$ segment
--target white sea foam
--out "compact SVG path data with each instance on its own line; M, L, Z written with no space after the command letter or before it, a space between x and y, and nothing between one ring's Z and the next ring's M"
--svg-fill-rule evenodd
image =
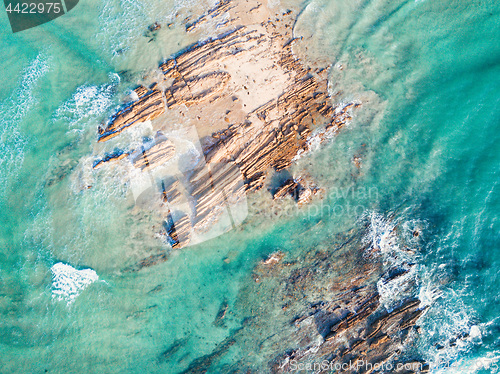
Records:
M36 103L36 99L33 95L33 90L40 78L46 74L49 68L49 59L41 52L22 72L22 76L17 89L13 91L9 97L0 103L0 194L7 186L7 182L10 177L17 174L23 163L24 159L24 148L27 143L27 137L20 133L18 126L20 122L33 107Z
M474 323L473 312L465 306L461 298L454 290L437 286L432 277L434 270L447 268L444 264L428 265L421 264L422 256L416 251L407 246L412 243L413 232L418 228L420 238L426 223L412 220L407 221L389 219L380 214L373 212L368 216L370 223L366 238L371 244L370 249L382 257L385 270L397 268L402 269L402 274L387 281L383 278L377 283L382 305L389 309L395 306L404 296L413 294L419 298L422 307L430 307L427 312L419 319L418 323L424 332L419 335L419 344L421 356L430 364L431 373L438 374L469 373L476 373L482 370L488 370L493 373L497 373L499 356L493 356L474 358L467 358L462 355L470 350L471 346L481 344L486 325Z
M400 239L396 233L396 223L380 214L373 212L369 216L370 222L369 229L365 238L371 245L371 250L381 256L386 274L377 283L377 287L380 297L381 304L388 310L398 306L402 299L418 293L418 289L420 285L419 273L420 269L414 252L401 248ZM393 272L394 276L388 276Z
M397 222L394 221L385 217L381 214L372 211L369 215L370 224L365 239L372 243L372 249L380 253L383 257L384 262L388 265L400 265L406 262L415 262L416 260L414 252L402 249L400 245L400 239L396 234L396 230Z
M74 302L76 298L82 291L99 278L96 272L91 269L78 270L69 265L60 262L55 264L51 267L52 275L52 294L53 298L57 298L59 300L66 301L68 305Z
M430 362L430 372L433 374L471 374L489 372L487 373L495 374L500 372L500 367L499 363L500 359L500 352L496 351L497 352L491 352L485 355L471 359L461 358L455 361L451 362L444 360L434 361Z
M421 302L423 306L431 306L438 299L443 295L441 290L437 289L432 283L433 282L427 281L429 282L421 282L424 283L420 286L419 293L418 297Z
M87 121L91 117L96 117L106 112L113 105L113 95L115 86L119 83L119 77L115 74L110 74L110 83L102 85L83 85L77 88L72 97L60 106L56 111L54 120L61 119L68 122L69 127L73 130L83 131L85 127L91 126L94 130L97 124Z

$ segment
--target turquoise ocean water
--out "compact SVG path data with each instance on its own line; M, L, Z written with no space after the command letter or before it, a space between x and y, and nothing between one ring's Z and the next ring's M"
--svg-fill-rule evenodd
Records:
M353 122L322 148L300 159L293 170L307 170L326 190L325 199L308 210L279 216L258 212L261 195L250 196L251 210L246 223L226 235L173 254L167 262L135 273L123 270L152 248L162 249L151 228L155 218L142 216L132 205L129 191L117 175L93 175L85 161L93 157L97 127L141 79L163 59L205 35L184 36L182 20L212 6L211 2L114 0L107 2L82 0L73 11L53 22L12 35L6 14L0 17L0 373L124 373L177 373L225 339L243 318L236 310L228 315L225 327L214 326L212 322L223 301L232 309L256 263L278 249L297 257L310 247L330 241L333 235L369 222L379 240L392 224L400 225L404 232L421 231L416 259L421 299L435 299L432 309L420 320L423 333L413 349L428 360L453 362L455 368L435 369L436 373L496 373L500 358L500 225L497 218L500 207L500 152L500 3L493 1L377 1L317 0L302 2L295 32L307 42L297 45L297 54L332 64L330 89L334 102L362 102ZM79 269L93 269L98 279L71 301L54 293L52 269L59 261ZM156 21L174 26L161 29L154 41L144 35L148 25ZM235 348L222 360L227 363L246 353ZM169 360L157 358L173 344L178 348ZM273 2L274 6L286 8L287 3ZM353 163L354 157L362 164L359 170Z

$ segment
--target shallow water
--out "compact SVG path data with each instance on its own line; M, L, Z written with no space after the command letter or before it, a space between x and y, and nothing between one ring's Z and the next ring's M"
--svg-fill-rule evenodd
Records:
M246 223L225 235L172 254L167 262L133 273L125 269L152 251L167 250L154 236L155 215L140 212L119 175L91 173L97 128L140 80L164 58L205 35L184 36L181 20L214 4L179 2L112 1L105 3L82 0L72 12L45 25L12 35L5 16L0 21L1 88L0 95L0 362L3 372L181 372L194 360L208 353L243 323L244 313L235 306L244 297L254 264L279 249L298 259L308 249L336 242L335 234L370 223L374 237L387 251L389 261L416 228L421 233L415 247L421 300L436 299L430 311L419 321L423 332L413 350L433 363L443 359L454 368L435 368L434 373L494 373L500 357L499 254L499 177L500 71L500 6L495 1L304 1L295 32L304 39L295 47L298 55L306 54L319 64L332 63L330 91L335 102L361 101L353 122L322 148L299 160L292 170L310 173L325 190L325 199L299 211L293 205L265 206L266 191L249 197L250 213ZM74 301L54 296L53 269L59 261L78 270L93 269L99 278L77 291ZM215 373L247 354L237 345L211 369ZM156 21L174 26L162 29L154 41L144 35L148 25ZM225 327L212 324L223 302L230 306ZM385 241L392 225L399 225L403 234L397 242ZM249 308L259 308L259 297L249 298ZM360 159L361 169L353 163L354 156Z

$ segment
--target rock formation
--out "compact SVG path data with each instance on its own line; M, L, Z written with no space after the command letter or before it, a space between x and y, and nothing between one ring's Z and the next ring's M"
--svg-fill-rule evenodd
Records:
M297 184L293 178L288 178L273 194L274 201L275 200L282 199L289 195L295 197L297 196L297 190L299 189L299 185Z
M313 196L321 191L321 190L314 185L311 181L303 177L296 178L290 178L284 181L273 193L273 200L280 200L290 195L297 203L299 207L310 202Z
M160 193L151 195L147 189L136 189L135 195L149 194L164 214L162 235L175 250L215 236L241 223L246 217L245 194L263 187L270 170L280 171L287 168L314 144L321 143L350 120L355 103L333 108L328 92L327 69L312 69L293 55L292 47L296 40L293 35L294 11L274 15L266 6L255 1L237 2L224 0L206 14L186 25L186 32L197 32L202 24L210 22L216 25L216 35L188 47L160 64L161 79L136 89L132 101L123 106L98 132L98 142L116 144L126 131L140 123L149 122L154 133L138 147L120 143L121 150L106 153L93 164L95 169L113 163L153 180ZM416 322L426 309L415 296L401 298L392 310L382 304L378 280L390 283L400 272L386 272L380 259L369 256L375 251L359 240L363 233L357 233L338 246L310 250L304 259L287 261L284 252L277 252L255 267L253 279L240 296L239 312L249 317L208 355L200 357L189 364L185 373L205 373L237 343L242 352L259 352L261 372L243 354L240 362L226 366L222 372L233 373L273 372L278 373L294 372L294 364L310 365L321 362L357 365L355 369L343 370L350 373L372 373L376 371L358 363L384 364L413 362L399 351L413 339L418 330ZM272 193L276 201L290 195L301 205L309 202L318 188L304 178L289 178ZM167 259L167 252L152 254L131 268L135 271ZM231 306L223 302L213 325L223 326ZM160 360L170 360L181 342L160 353ZM392 371L410 373L425 372L425 366L416 360L418 370ZM248 310L248 305L257 305L260 311ZM319 369L315 373L331 371Z
M138 100L131 103L114 115L105 129L99 127L98 136L98 141L102 142L116 136L126 128L135 124L156 118L164 112L165 108L162 92L157 89L149 90L146 88L141 86L134 91L139 96Z
M338 237L335 244L327 243L320 249L312 249L299 259L291 258L281 251L273 253L254 267L253 277L241 291L236 305L222 305L216 318L230 310L238 314L242 321L241 327L234 331L209 354L199 358L190 363L185 373L221 372L228 373L348 373L352 374L385 373L413 374L429 372L429 366L415 353L407 354L406 349L413 345L419 334L418 319L424 314L429 306L417 299L418 289L414 284L409 295L391 295L395 307L387 308L381 300L384 296L378 286L381 279L387 284L395 285L405 270L405 264L395 264L386 269L383 259L373 243L366 240L366 231L357 229L346 236ZM234 361L225 357L228 341L237 345L240 351L254 353L251 355L238 355Z
M163 202L167 205L164 236L176 248L201 241L200 237L207 234L216 221L232 221L233 225L241 222L233 208L227 206L231 200L242 203L247 192L262 188L269 170L279 171L289 167L295 158L308 151L311 142L320 143L350 120L350 110L356 105L350 104L336 108L332 107L327 88L327 69L310 69L292 53L294 12L290 11L273 16L266 7L256 2L237 2L223 1L205 15L186 26L187 32L195 32L202 23L210 21L218 23L217 36L193 44L158 66L164 78L145 87L140 85L134 92L136 99L122 107L98 132L98 142L106 142L137 124L152 121L153 130L162 132L164 140L97 160L94 167L102 167L105 163L128 157L131 163L145 172L151 172L172 159L176 151L175 145L168 139L172 124L180 119L185 124L194 125L199 138L204 159L183 176L161 175L155 172L154 178L161 181ZM301 206L312 199L313 190L301 187L296 190L296 200ZM172 207L174 195L183 206L181 214L178 206ZM279 198L287 191L281 190L274 198ZM219 233L232 227L227 224Z

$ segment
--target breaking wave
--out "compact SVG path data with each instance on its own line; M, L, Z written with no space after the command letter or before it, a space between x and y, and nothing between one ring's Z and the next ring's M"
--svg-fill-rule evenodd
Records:
M110 74L110 83L102 85L83 85L77 88L72 97L60 106L55 113L55 120L62 120L66 121L71 129L80 132L92 125L93 130L97 126L89 118L103 115L113 104L113 96L115 92L115 88L120 79L117 74Z
M482 344L482 337L488 327L483 323L477 323L473 310L466 307L460 296L452 289L434 282L432 278L435 268L443 265L425 263L425 254L421 253L418 247L418 238L425 234L425 222L400 218L389 218L379 213L373 212L366 214L369 224L365 240L370 243L369 250L382 258L385 274L377 283L382 305L389 310L396 308L404 297L417 297L421 302L423 307L430 307L417 322L422 331L418 338L418 354L422 356L430 366L430 372L435 374L464 373L498 372L500 352L491 352L479 357L468 355L474 347Z
M49 69L49 60L44 54L40 54L22 71L22 75L17 89L15 89L9 97L0 103L0 195L2 195L7 188L9 180L17 174L23 163L24 159L24 149L28 141L27 136L22 134L19 128L19 124L31 109L35 106L37 101L33 94L33 90L39 79L45 75Z
M52 295L55 299L66 301L68 305L74 302L76 298L82 291L99 278L96 272L91 269L78 270L69 265L60 262L53 265L51 269L53 279L52 282Z

